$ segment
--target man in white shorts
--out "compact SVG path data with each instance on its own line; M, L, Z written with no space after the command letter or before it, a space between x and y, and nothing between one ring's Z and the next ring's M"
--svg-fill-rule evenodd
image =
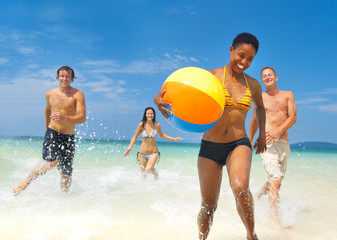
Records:
M266 67L261 70L262 82L266 88L266 92L262 94L266 115L266 123L265 125L266 131L267 151L261 154L263 161L264 168L268 175L268 180L257 194L258 199L263 195L269 193L269 199L277 222L282 225L279 215L279 190L287 168L287 163L290 153L290 149L288 139L288 129L296 123L296 108L294 96L291 91L281 91L277 89L277 84L278 78L274 68L270 67ZM257 118L255 108L251 122L249 136L250 141L253 142L254 136L258 128Z

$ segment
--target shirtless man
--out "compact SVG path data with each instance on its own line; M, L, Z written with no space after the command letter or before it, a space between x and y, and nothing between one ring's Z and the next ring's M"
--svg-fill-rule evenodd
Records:
M75 77L73 69L67 66L64 66L58 69L56 78L59 80L59 87L46 91L46 104L45 113L46 127L45 140L43 144L43 162L41 162L34 168L25 181L12 189L13 196L15 196L19 194L35 179L53 168L58 164L58 169L60 170L61 178L60 186L62 191L68 192L71 184L73 167L72 167L75 150L75 124L81 124L85 122L86 116L86 111L84 95L82 92L70 86Z
M291 91L281 91L277 89L277 84L278 78L273 67L266 67L261 70L262 82L266 88L266 91L262 95L266 113L266 126L265 124L266 133L267 151L261 154L263 161L264 168L268 175L268 180L257 194L258 199L263 195L269 193L269 198L273 212L278 223L282 225L279 215L278 204L279 206L279 192L286 170L287 164L287 160L290 154L290 149L288 139L288 129L296 123L296 108L294 96ZM255 107L254 112L250 127L249 138L252 143L255 134L258 128Z

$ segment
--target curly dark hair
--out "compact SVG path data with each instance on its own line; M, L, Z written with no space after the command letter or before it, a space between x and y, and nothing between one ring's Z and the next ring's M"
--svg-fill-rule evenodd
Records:
M146 112L149 110L152 110L154 114L153 123L157 122L156 121L156 113L154 109L155 108L150 107L146 107L148 108L145 108L142 120L142 127L143 129L147 120L146 116Z
M253 35L249 33L244 32L237 35L234 39L232 45L235 50L238 46L239 46L243 44L251 44L255 49L257 54L259 47L259 42L257 38Z

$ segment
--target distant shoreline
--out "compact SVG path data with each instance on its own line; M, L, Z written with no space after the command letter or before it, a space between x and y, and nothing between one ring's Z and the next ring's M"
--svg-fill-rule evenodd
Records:
M297 148L316 149L332 149L337 150L337 144L328 142L302 142L298 143L292 144L289 145L293 148Z
M291 149L292 148L299 149L322 149L333 150L337 150L337 145L336 143L324 142L317 142L309 141L307 142L302 142L290 144ZM0 138L7 139L42 139L45 137L37 136L0 136ZM131 140L126 139L102 139L98 138L92 139L85 139L87 138L80 140L83 141L91 141L95 142L100 141L105 142L118 141L122 142L127 141L127 142ZM197 145L201 143L186 142L182 142L178 144L185 144L192 145L196 144ZM158 143L163 143L163 144L167 143L171 143L172 142L162 141L158 141ZM173 143L176 144L178 143Z

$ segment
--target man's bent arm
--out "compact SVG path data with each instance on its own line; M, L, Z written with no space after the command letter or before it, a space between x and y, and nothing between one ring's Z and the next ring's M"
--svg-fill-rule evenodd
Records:
M289 129L296 123L297 119L297 111L294 97L293 93L289 91L288 100L288 118L280 125L279 130L283 133L287 131Z
M77 124L81 124L85 122L86 118L86 110L84 94L80 91L78 91L76 98L76 115L74 116L67 116L67 121Z
M50 118L51 114L51 108L49 102L49 95L50 94L46 93L46 102L45 115L45 119L46 129L48 129L49 124L51 120Z

